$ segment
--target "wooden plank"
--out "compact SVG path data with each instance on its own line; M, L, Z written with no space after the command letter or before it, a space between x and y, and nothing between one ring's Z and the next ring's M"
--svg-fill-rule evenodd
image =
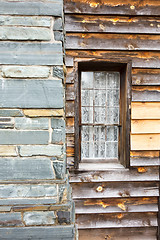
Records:
M127 50L136 50L151 51L155 50L156 51L160 50L160 40L159 36L155 35L149 35L151 36L146 35L124 34L112 34L100 33L102 34L94 33L67 33L66 36L66 48L69 49L74 49L83 50L87 49L92 50L90 49L97 50Z
M159 157L155 158L146 158L148 157L144 158L132 158L131 156L130 161L130 166L134 167L137 166L144 166L142 167L149 166L159 166L160 164L160 159Z
M159 150L160 148L160 134L133 134L135 135L131 135L131 150Z
M84 214L76 215L76 223L78 224L78 228L80 229L84 229L91 228L89 229L95 228L93 229L100 228L116 228L139 227L146 227L157 226L157 214L155 213L119 213L112 215L114 214L107 213L109 214Z
M132 101L147 102L145 101L152 102L160 102L160 86L133 86L132 89Z
M66 104L66 117L74 117L74 113L75 115L74 110L74 101L67 101Z
M125 169L127 168L121 169L114 169L110 170L110 169L103 171L93 171L78 171L70 172L70 182L108 182L106 181L113 182L117 182L121 181L122 182L142 181L158 181L159 179L159 172L158 167L146 168L148 167L143 168L139 167L141 168L129 169Z
M159 16L160 8L160 4L158 0L151 0L153 1L148 0L139 2L140 1L130 0L126 0L125 2L122 0L104 0L98 1L88 0L75 0L69 1L71 0L66 0L64 1L65 13L75 13L82 14L80 13L89 14L105 14L112 15L110 14L119 15L148 15Z
M160 69L132 69L132 85L160 85Z
M158 198L156 197L149 198L144 197L146 198L126 198L118 199L112 198L114 199L109 198L105 199L86 199L74 200L75 204L75 208L76 214L82 214L107 213L136 212L158 212Z
M66 50L66 65L72 67L73 67L74 63L74 59L76 61L101 61L109 59L114 59L112 60L118 59L119 61L123 61L123 59L127 59L125 58L132 60L132 67L137 68L154 68L152 69L160 68L160 52L150 52L142 51L144 52L132 51L95 51L87 50L89 51L83 50Z
M74 89L74 84L66 84L66 92L65 90L66 95L64 96L66 96L66 100L75 100Z
M157 236L156 238L157 232L157 227L145 227L141 228L140 227L136 228L125 228L125 231L124 228L119 228L110 229L112 228L104 229L106 228L100 229L79 229L79 240L86 240L90 239L95 240L105 240L103 239L110 240L133 240L157 240Z
M136 158L159 158L160 154L159 151L130 151L130 156Z
M131 118L134 119L160 119L160 103L158 102L132 102L131 107Z
M71 147L68 146L66 150L67 157L74 157L74 149L75 148Z
M131 123L131 133L135 134L138 133L136 134L143 133L160 133L160 120L146 120L142 119L144 120L132 120Z
M74 74L75 76L74 68L72 67L67 67L66 79L66 83L74 83Z
M155 34L159 34L160 32L160 18L158 17L141 17L113 16L103 16L83 15L65 15L65 30L68 32L94 32L99 33L97 32L116 33L126 33Z
M139 197L155 197L159 196L159 189L158 182L146 182L144 179L144 182L97 182L99 183L92 182L88 183L84 182L82 183L72 183L72 188L73 198L74 200L79 199L85 199L94 198L98 199L107 198L118 198Z

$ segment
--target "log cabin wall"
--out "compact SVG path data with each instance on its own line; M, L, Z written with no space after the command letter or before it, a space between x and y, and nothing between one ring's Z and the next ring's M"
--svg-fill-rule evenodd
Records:
M83 0L65 0L64 4L65 10L66 52L66 64L67 68L66 87L66 120L67 142L67 155L68 163L71 170L74 162L74 102L75 98L74 91L74 80L77 69L75 69L76 63L80 61L93 60L97 61L107 59L118 59L121 61L126 58L132 61L132 92L131 115L131 134L130 169L106 169L106 171L88 171L82 167L77 174L70 170L70 180L73 190L73 197L75 202L76 218L79 230L79 240L86 240L90 238L94 240L110 239L115 240L152 240L159 239L158 232L158 208L159 186L160 126L160 19L160 1L156 0L148 0L144 1L132 0L103 0L99 1ZM103 191L98 191L99 187L102 187Z

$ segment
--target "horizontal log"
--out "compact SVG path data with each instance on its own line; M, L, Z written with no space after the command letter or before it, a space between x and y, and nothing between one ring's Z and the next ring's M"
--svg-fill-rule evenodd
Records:
M131 118L134 119L160 119L160 102L132 102L131 107Z
M129 240L132 240L139 239L140 236L140 240L156 240L157 231L157 227L145 227L141 228L139 227L137 228L125 228L125 230L124 232L124 228L118 228L110 229L112 228L95 229L89 230L91 229L79 229L79 240L86 240L90 239L95 240L104 240L106 236L111 239L122 240L128 240L128 236L129 238Z
M130 166L134 167L137 166L143 166L141 167L150 166L159 166L160 164L160 159L159 157L151 158L147 157L149 158L145 157L147 158L143 157L145 158L140 157L142 158L134 157L136 158L131 157L130 160Z
M135 135L131 135L131 148L132 152L134 150L159 150L160 148L160 134L133 134Z
M73 197L74 200L83 199L93 199L116 198L120 198L141 197L155 197L159 196L158 189L158 181L157 183L153 182L111 182L88 183L84 182L82 183L72 183Z
M159 174L158 167L146 168L148 167L144 168L140 168L130 169L123 168L125 169L115 169L102 171L98 171L98 169L97 167L97 171L82 171L70 172L70 182L108 182L106 181L113 182L117 182L121 181L124 182L129 181L127 182L138 181L158 181L159 179Z
M160 156L160 152L158 151L130 151L130 156L134 158L151 158L149 159L155 158L159 158Z
M102 34L94 33L67 33L66 36L66 49L79 49L77 50L87 49L92 50L90 49L99 50L136 50L151 51L155 50L156 51L160 50L160 40L159 36L153 35L147 36L149 35L142 35L116 34L112 34L100 33Z
M67 157L74 157L74 148L69 146L67 146L66 151Z
M160 69L132 69L132 85L160 85Z
M123 213L117 214L119 213L115 214L82 214L75 217L77 218L76 223L78 224L78 228L80 229L95 228L117 228L124 227L122 228L131 227L146 227L157 226L157 217L156 213Z
M92 1L94 0L87 0L89 1L83 0L75 0L69 1L71 0L65 0L64 3L65 9L65 13L75 13L82 14L80 13L89 14L105 14L112 15L110 14L119 15L146 15L150 16L151 15L155 16L155 15L159 16L160 8L160 4L158 0L154 0L150 1L151 0L146 0L145 2L141 2L132 0L126 0L125 2L122 0L107 0L109 1L104 0L98 1L99 0Z
M99 33L97 32L116 33L127 33L154 34L158 34L160 33L160 29L159 27L160 23L160 19L157 17L152 18L150 17L132 17L120 16L116 17L112 16L103 16L83 15L66 15L65 18L65 30L68 32L94 32Z
M132 120L131 123L131 133L135 134L135 133L139 134L140 133L160 133L160 120L146 120L142 119L144 120Z
M153 197L151 198L136 198L114 199L116 198L110 199L112 198L104 199L96 199L74 200L75 204L75 208L76 214L83 214L106 213L135 212L157 212L158 210L158 199L157 197Z
M152 102L160 102L160 86L133 86L132 89L132 101L147 102L145 101Z
M87 50L89 51L83 50L84 51L80 50L75 51L71 50L66 50L66 65L71 67L74 66L74 60L77 61L77 60L82 61L98 61L109 60L111 61L116 59L120 61L119 62L123 61L125 59L132 60L132 67L137 68L154 68L152 69L160 68L160 52L148 52L142 51L144 52L128 51L93 51Z

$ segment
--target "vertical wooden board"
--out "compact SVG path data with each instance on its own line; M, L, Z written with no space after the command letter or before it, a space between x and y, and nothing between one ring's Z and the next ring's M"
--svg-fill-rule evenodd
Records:
M132 152L134 150L160 150L160 134L133 134L135 135L131 135L131 148Z
M74 91L74 84L66 84L66 93L65 97L66 95L66 100L75 100Z
M160 103L158 102L132 102L131 107L131 118L134 119L160 119Z
M131 123L131 132L132 134L147 133L160 133L160 120L132 120Z

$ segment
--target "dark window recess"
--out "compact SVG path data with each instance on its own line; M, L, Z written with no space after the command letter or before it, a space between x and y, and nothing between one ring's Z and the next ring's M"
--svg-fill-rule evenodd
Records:
M131 86L131 63L129 62L122 63L108 62L96 62L98 63L90 62L78 63L78 72L77 77L75 80L75 92L76 96L75 107L75 157L74 166L77 170L80 162L80 161L87 160L95 160L118 159L119 162L126 167L129 167L130 151L130 122Z

